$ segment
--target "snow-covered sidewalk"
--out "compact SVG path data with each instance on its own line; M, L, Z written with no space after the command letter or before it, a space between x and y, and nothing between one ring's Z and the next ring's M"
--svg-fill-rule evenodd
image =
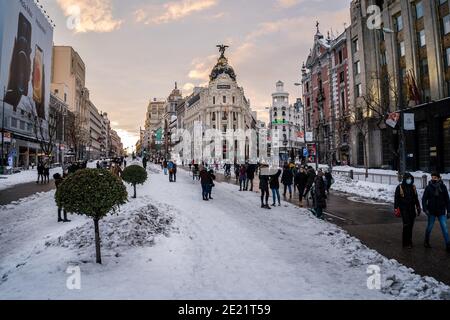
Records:
M234 185L218 183L213 192L214 201L202 202L199 182L194 182L187 172L180 170L177 183L170 183L157 167L151 166L149 180L144 186L138 187L138 198L123 206L119 216L111 216L100 223L103 240L103 265L95 265L93 242L93 222L83 217L72 216L73 222L69 224L57 224L52 191L0 209L0 299L391 299L398 298L429 299L450 298L450 288L431 278L420 277L411 270L367 248L336 226L316 219L306 211L289 204L269 211L260 208L258 194L238 192ZM66 271L69 266L79 266L81 271L81 290L68 290L65 284L69 276ZM382 290L369 290L367 286L369 265L377 265L381 270Z
M10 175L0 175L0 191L3 190L16 186L16 185L28 183L36 181L38 176L37 172L37 168L33 170L29 170L14 174ZM62 173L62 168L58 167L60 168L55 168L50 170L50 174L51 178L55 173Z

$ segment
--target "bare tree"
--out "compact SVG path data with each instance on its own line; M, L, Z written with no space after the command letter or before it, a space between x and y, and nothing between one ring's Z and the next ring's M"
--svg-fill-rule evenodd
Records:
M35 105L30 97L27 97L26 104L29 112L34 134L40 146L41 150L45 155L47 157L51 157L53 153L57 134L57 129L58 123L62 120L59 113L53 110L49 110L48 119L45 119L38 115Z
M69 145L72 147L76 156L76 160L80 160L80 152L84 146L86 146L89 141L89 138L86 133L84 129L85 122L79 113L71 113L67 119L66 128L66 132Z

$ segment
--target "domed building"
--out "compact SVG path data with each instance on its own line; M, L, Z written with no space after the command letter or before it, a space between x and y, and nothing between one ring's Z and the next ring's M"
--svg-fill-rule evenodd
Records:
M193 94L185 99L183 109L183 128L193 133L195 125L201 125L203 130L214 129L220 130L224 138L227 130L247 130L256 128L256 112L253 113L250 106L250 102L246 97L243 88L238 85L236 74L225 55L226 46L218 46L221 54L210 75L210 81L208 87L195 88ZM222 155L214 155L218 159L227 158L227 153L229 146L224 142L224 151ZM248 158L249 152L246 145L246 158Z

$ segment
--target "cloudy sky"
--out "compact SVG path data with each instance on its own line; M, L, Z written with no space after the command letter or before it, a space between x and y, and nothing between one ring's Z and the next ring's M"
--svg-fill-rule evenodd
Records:
M243 86L254 110L258 110L260 119L267 120L265 109L269 105L276 81L281 80L285 82L292 101L300 95L300 90L292 84L299 81L301 65L308 55L315 31L316 20L320 21L320 29L324 35L329 29L336 33L344 31L344 24L349 22L349 0L170 0L40 0L56 25L54 41L56 45L71 45L79 52L87 66L87 86L90 90L92 100L99 110L108 112L126 147L131 147L138 139L139 127L144 125L146 109L149 99L167 97L177 81L185 94L189 94L192 87L205 84L218 56L216 45L222 43L230 45L227 55L237 74L239 84Z

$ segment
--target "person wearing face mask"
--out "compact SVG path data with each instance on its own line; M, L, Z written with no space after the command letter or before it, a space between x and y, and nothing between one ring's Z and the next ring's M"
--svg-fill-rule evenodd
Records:
M394 205L396 216L401 217L403 221L403 233L402 242L404 248L412 248L413 244L412 241L413 229L416 217L421 215L421 208L416 188L414 184L414 177L410 173L406 173L403 178L402 182L397 188L395 194L395 198Z
M432 180L425 190L422 201L424 211L428 217L428 224L425 237L425 248L431 248L430 241L430 237L436 220L438 218L444 238L447 252L450 252L450 243L447 224L448 215L450 215L450 202L448 190L444 183L442 181L439 173L432 173Z

